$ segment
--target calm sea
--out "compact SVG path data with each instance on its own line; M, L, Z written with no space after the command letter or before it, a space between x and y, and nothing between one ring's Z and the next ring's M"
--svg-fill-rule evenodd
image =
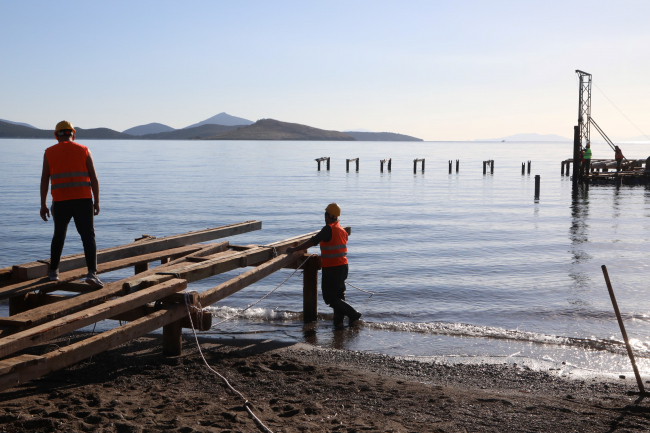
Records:
M213 329L213 334L304 341L323 346L415 357L460 356L562 362L588 370L619 373L630 370L600 266L607 265L626 325L640 359L641 370L650 375L650 297L648 291L650 248L650 188L602 186L572 192L571 179L560 175L560 161L571 156L572 143L376 142L80 141L92 150L101 184L101 213L95 220L99 248L127 243L145 233L159 237L252 219L263 220L263 230L230 238L231 244L268 243L322 228L324 207L332 201L342 205L342 223L354 228L349 241L350 283L375 293L374 297L349 287L346 298L363 313L364 326L335 333L331 326L331 311L320 299L319 312L325 315L315 328L303 328L299 314L302 308L301 277L298 273L276 292L242 316ZM48 258L53 225L39 218L39 185L43 150L53 143L47 140L4 140L0 142L0 267ZM283 270L213 306L216 321L234 314L275 288L291 271ZM650 153L649 143L621 144L627 158L646 158ZM244 271L240 270L191 284L192 288L201 292ZM80 240L71 223L64 254L82 252ZM331 171L316 171L315 157L331 156ZM360 158L360 172L345 172L345 158ZM605 144L594 144L594 158L614 156ZM132 268L104 275L104 281L114 281L132 274ZM426 158L426 173L413 173L413 158ZM379 159L392 158L392 172L379 173ZM482 175L482 160L495 160L494 174ZM541 175L541 196L537 202L534 198L534 175ZM460 159L460 172L448 174L448 160ZM532 174L521 176L521 162L532 160ZM99 328L116 325L106 320Z

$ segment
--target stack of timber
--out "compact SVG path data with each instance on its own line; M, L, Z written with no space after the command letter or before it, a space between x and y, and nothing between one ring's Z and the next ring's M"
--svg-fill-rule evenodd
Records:
M580 180L583 182L598 185L645 185L650 184L650 167L647 159L635 159L625 160L622 164L620 172L616 172L617 163L615 159L592 159L591 164L591 171L587 175L583 175ZM573 158L562 161L562 174L570 175L570 166L573 162Z
M85 276L86 266L83 255L66 256L61 260L59 281L51 282L46 277L48 266L45 260L0 269L0 300L9 299L10 317L0 317L0 390L4 390L73 364L163 327L163 354L175 356L181 354L181 331L191 326L186 301L192 306L191 317L194 328L208 330L213 322L209 312L198 313L201 307L207 307L283 268L303 267L304 321L317 320L317 279L321 258L300 253L286 254L286 249L298 245L313 236L314 232L266 245L235 246L228 242L204 243L217 239L261 229L262 223L258 221L246 222L161 238L146 235L129 244L98 251L98 272L103 273L134 266L136 275L94 289L79 280ZM71 332L105 319L122 320L128 323L107 331L98 333L69 345L47 352L48 342ZM254 267L240 275L201 293L186 290L190 283L242 267ZM149 270L149 262L161 261L159 266ZM57 294L52 292L65 292L69 294Z

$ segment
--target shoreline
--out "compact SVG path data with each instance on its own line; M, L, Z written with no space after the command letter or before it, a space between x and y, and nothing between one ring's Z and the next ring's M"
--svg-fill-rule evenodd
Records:
M635 394L634 379L612 380L598 377L574 379L516 364L423 362L391 356L316 347L272 340L200 338L203 353L211 366L226 377L252 404L254 413L274 432L359 432L363 431L392 432L590 431L650 430L650 401ZM169 358L162 357L160 336L149 335L2 393L0 427L7 432L29 431L184 432L260 432L244 408L241 399L226 391L220 379L208 370L198 352L193 337L186 339L182 356ZM78 336L68 336L59 340L60 346ZM40 350L56 350L59 346L49 345Z

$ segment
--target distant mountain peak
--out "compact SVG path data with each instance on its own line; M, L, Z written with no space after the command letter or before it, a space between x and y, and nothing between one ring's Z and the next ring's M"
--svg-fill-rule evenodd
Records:
M150 124L136 126L123 131L123 133L132 135L137 136L143 136L143 135L160 133L174 131L175 129L166 125L159 123L148 123Z
M182 129L184 129L201 126L208 124L214 124L227 126L244 125L250 125L254 123L254 122L246 119L230 115L224 112L222 112L214 116L198 123L186 127Z
M0 120L0 121L11 124L23 126L35 129L39 129L27 123L16 122L2 119L0 119Z

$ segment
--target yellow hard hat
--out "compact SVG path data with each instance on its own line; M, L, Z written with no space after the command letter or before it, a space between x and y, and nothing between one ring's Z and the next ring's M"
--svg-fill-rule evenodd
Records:
M69 121L65 121L65 120L60 122L56 125L55 132L55 133L61 130L72 130L73 132L77 132L76 131L73 126Z
M326 207L325 211L331 215L338 217L341 215L341 209L339 205L335 203L331 203Z

